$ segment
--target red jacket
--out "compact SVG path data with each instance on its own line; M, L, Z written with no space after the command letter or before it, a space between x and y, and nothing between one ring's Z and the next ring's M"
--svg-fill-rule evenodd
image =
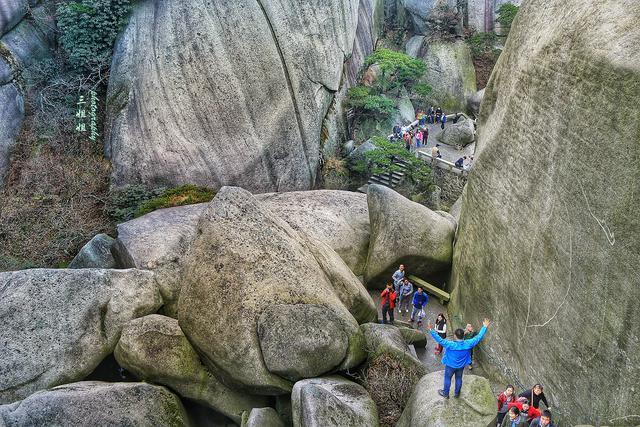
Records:
M381 293L381 306L385 306L388 302L391 309L395 308L396 294L395 290L393 289L390 290L386 289Z
M508 405L508 408L515 406L523 413L527 416L527 422L529 422L536 418L540 417L541 416L541 412L537 409L532 406L529 406L528 412L525 413L522 408L522 403L517 401Z
M506 396L504 392L501 392L497 399L498 411L502 410L503 405L515 402L516 397L514 393L509 397Z

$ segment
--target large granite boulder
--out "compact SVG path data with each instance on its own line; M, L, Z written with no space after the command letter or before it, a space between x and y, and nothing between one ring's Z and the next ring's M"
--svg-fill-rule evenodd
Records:
M206 206L204 203L157 210L143 216L121 224L117 226L118 237L113 247L113 251L119 268L135 268L155 271L165 303L163 309L164 313L172 317L177 317L177 303L181 286L180 279L180 260L197 234L197 224Z
M415 426L428 427L437 427L441 426L454 427L486 427L495 425L496 409L495 399L488 380L478 376L468 374L464 375L463 387L459 398L443 399L437 392L443 388L443 371L437 371L424 376L418 382L404 411L396 426L401 427L411 427Z
M466 25L474 30L478 32L488 32L496 30L499 25L496 21L499 9L502 4L509 3L520 6L524 0L466 0Z
M140 379L168 386L182 396L208 406L239 423L243 412L256 407L268 405L266 399L231 389L222 383L203 366L198 355L183 333L175 319L155 314L132 320L126 324L114 352L117 363Z
M475 141L475 129L473 121L462 116L461 115L457 123L447 123L444 130L436 135L436 139L441 143L456 147L463 147L470 144Z
M180 326L211 369L224 375L229 382L261 394L284 394L291 390L291 380L356 366L364 359L363 336L356 321L338 297L329 279L307 246L308 241L246 191L235 187L224 187L207 207L201 218L197 236L184 260L183 285L179 300L178 315ZM336 345L325 332L330 330L334 339L340 337Z
M98 234L82 247L78 254L74 258L69 265L69 268L113 268L117 265L111 251L111 247L115 244L115 239L105 234Z
M457 0L400 0L404 9L411 19L413 32L417 34L431 34L433 29L431 23L442 19L444 13L456 13L457 9ZM460 22L459 31L461 27L462 22Z
M138 270L101 270L95 269L61 270L34 269L0 274L0 343L0 403L7 403L22 399L35 391L73 381L81 380L94 370L103 359L112 352L118 341L123 325L131 319L156 312L163 303L152 273Z
M362 386L338 376L330 376L310 379L299 381L293 386L292 397L293 427L340 427L363 426L378 426L378 412L375 404L367 392Z
M454 258L452 299L448 311L472 322L488 314L497 321L490 340L483 345L492 357L492 365L521 384L543 383L550 405L561 407L564 415L575 424L613 424L630 415L630 408L640 408L640 323L636 319L640 304L640 217L637 213L640 206L640 116L637 101L640 97L640 51L624 47L640 45L640 2L623 2L617 7L595 0L529 0L523 3L487 88L480 117L476 161L464 197ZM566 105L561 114L547 108L551 105ZM599 117L585 126L584 117ZM539 351L542 344L554 351Z
M477 92L472 96L468 100L468 109L470 113L477 117L480 113L480 109L486 88L483 88Z
M256 192L310 189L314 184L319 164L322 123L342 79L344 64L354 46L359 0L316 0L308 2L199 0L187 3L177 0L138 3L124 32L116 43L109 82L106 151L112 162L114 183L119 186L131 182L178 184L189 182L218 188L224 185L238 185Z
M338 253L353 272L358 275L363 273L366 261L370 233L369 216L366 195L360 193L334 190L318 190L314 191L279 193L272 193L255 196L264 205L287 222L291 227L327 244Z
M249 413L246 420L243 419L241 427L285 427L285 423L284 423L276 410L270 407L265 407L263 408L254 408Z
M456 228L453 222L422 205L411 201L389 188L378 185L368 185L368 201L371 224L371 238L365 274L365 281L369 287L383 287L400 263L404 264L410 273L426 279L439 272L445 271L450 267L453 250L453 240Z
M177 427L187 426L191 423L179 398L163 387L142 383L109 383L88 381L70 384L35 393L23 400L9 405L0 406L0 425L13 426L146 426Z
M427 70L421 81L430 85L433 90L429 97L429 101L442 107L446 114L466 111L469 99L476 93L476 75L469 47L465 41L452 42L446 41L434 41L426 37L418 50L413 44L407 53L417 57L423 59L427 66Z

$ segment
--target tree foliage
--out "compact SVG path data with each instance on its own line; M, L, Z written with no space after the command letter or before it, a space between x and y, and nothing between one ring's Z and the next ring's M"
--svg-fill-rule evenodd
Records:
M372 116L377 119L382 119L392 113L395 107L394 101L382 95L377 94L373 88L359 85L351 88L348 93L348 105L361 111L361 114Z
M56 17L58 27L61 33L60 41L73 67L85 69L102 69L107 67L110 61L113 45L117 36L124 25L128 14L131 8L131 0L83 0L79 1L63 2L57 6Z
M497 12L498 12L497 20L500 24L504 30L505 34L509 34L508 33L520 7L510 3L506 3L501 5Z
M409 87L418 79L423 76L426 70L426 65L422 60L414 58L402 52L399 52L388 49L379 49L366 58L365 66L369 66L376 63L380 68L381 74L378 79L380 91L384 93L405 87Z

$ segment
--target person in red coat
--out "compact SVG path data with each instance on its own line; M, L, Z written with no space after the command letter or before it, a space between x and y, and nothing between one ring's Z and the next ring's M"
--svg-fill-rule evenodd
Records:
M515 407L519 408L521 413L526 415L527 422L531 423L530 422L537 418L541 416L541 412L537 409L530 405L529 399L524 398L519 398L517 401L509 404L507 408Z
M387 323L392 324L394 323L394 311L396 300L396 293L391 282L386 284L386 289L382 291L381 295L382 319L382 323L385 324ZM387 321L387 313L389 316L389 321Z
M497 424L500 425L505 417L508 411L510 403L514 403L516 400L514 385L507 385L505 390L498 395L497 400L498 413L497 414Z

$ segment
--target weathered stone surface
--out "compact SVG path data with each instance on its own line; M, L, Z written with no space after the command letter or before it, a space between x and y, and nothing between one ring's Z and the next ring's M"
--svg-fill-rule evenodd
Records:
M248 417L247 421L242 423L242 427L285 427L284 423L275 409L268 407L263 408L256 408L252 409Z
M304 239L284 221L262 205L249 193L239 188L224 187L207 207L200 221L198 235L185 258L184 282L178 309L180 326L211 369L224 374L229 381L261 394L281 394L290 391L291 383L269 371L261 350L258 329L271 330L278 316L272 309L277 306L300 305L323 306L328 317L312 309L305 325L300 323L297 314L306 310L293 310L291 322L283 322L279 340L286 340L293 349L306 327L315 332L319 327L313 323L318 319L324 328L334 327L342 331L348 340L341 348L346 357L331 369L344 369L358 365L364 359L363 338L356 321L339 299L321 267L307 248ZM292 360L304 360L307 352L313 352L315 345L322 347L323 342L318 340L305 349L291 351L288 357ZM260 317L267 310L275 316ZM211 260L211 254L215 254L215 260Z
M351 88L359 83L358 78L363 64L366 57L372 53L379 37L382 33L385 22L384 9L385 0L360 0L358 11L358 18L354 44L351 57L345 63L344 69L347 85Z
M0 121L2 125L0 128L0 184L2 184L6 176L9 166L9 162L11 151L15 143L15 140L21 128L24 117L24 98L16 84L13 83L0 86Z
M143 380L168 386L182 396L208 406L239 423L243 411L250 411L253 407L267 405L266 399L231 389L222 383L203 366L197 354L180 328L177 320L156 314L132 320L124 326L121 337L115 349L114 355L119 365Z
M408 96L404 96L397 100L397 106L398 112L397 117L397 121L400 121L404 125L411 123L415 120L415 111L411 101Z
M86 381L60 386L50 390L38 392L19 402L13 404L0 406L0 424L9 426L87 426L91 425L102 426L147 426L180 427L189 425L189 419L179 399L165 388L143 383L109 383Z
M28 11L29 4L27 0L3 0L0 4L0 37L6 33L19 23Z
M422 348L426 347L427 342L427 338L426 333L419 330L407 327L398 327L399 330L406 343Z
M429 20L435 20L442 15L443 10L456 11L457 0L401 0L402 6L410 16L414 32L418 34L429 34L431 31Z
M371 226L371 238L365 275L365 281L368 286L383 287L400 263L404 263L411 273L426 279L433 274L447 269L451 264L455 226L450 220L417 203L411 201L389 188L377 185L368 185L368 201Z
M437 391L443 388L443 370L426 375L418 382L408 403L397 425L399 427L411 427L415 426L434 427L438 426L457 427L485 427L495 424L496 409L494 397L488 379L465 373L460 398L447 400L438 395Z
M447 123L444 130L436 135L436 139L440 142L447 145L463 147L475 141L475 130L473 122L467 119L463 116L461 116L457 123Z
M418 52L416 56L424 60L427 66L427 71L421 80L430 85L433 90L429 101L441 106L447 114L466 110L468 101L477 91L475 70L468 45L463 41L454 42L440 41L431 41L425 39L421 48L416 50L414 45L411 51L407 50L407 54L414 54Z
M377 320L377 308L371 296L361 282L336 253L324 243L318 240L308 239L308 248L325 273L335 292L340 300L354 317L358 323L365 323Z
M365 267L370 235L369 215L367 206L366 195L360 193L334 190L318 190L314 191L279 193L273 193L255 196L268 208L283 219L295 230L304 232L313 238L324 242L339 254L352 271L356 274L362 274Z
M368 357L369 361L373 360L383 354L390 355L399 360L404 364L417 369L425 373L424 367L420 361L412 355L403 334L400 329L394 326L374 323L360 325L365 337L368 353Z
M316 0L308 2L199 0L188 4L174 0L159 3L143 2L136 7L128 26L116 44L109 85L108 135L105 149L114 166L113 178L116 185L134 182L178 184L188 182L218 187L229 184L239 185L257 192L307 189L313 187L319 162L321 127L334 93L339 90L344 63L354 45L359 0Z
M371 140L368 140L356 147L349 155L347 159L348 163L354 163L360 160L365 159L365 153L372 150L379 149Z
M466 0L467 6L466 5L467 13L466 22L469 27L474 29L478 32L483 32L496 31L500 33L499 23L496 22L499 8L502 4L509 3L519 6L522 4L522 0Z
M78 254L74 258L69 265L69 268L114 268L116 263L111 252L111 248L115 242L115 239L105 234L98 234L82 247Z
M0 394L0 403L7 403L22 399L35 391L84 378L114 349L123 325L131 319L155 312L163 303L152 273L135 270L100 270L96 269L62 270L35 269L15 272L0 273L0 319L3 326L0 330Z
M55 21L50 11L44 6L40 6L30 10L35 19L24 19L10 31L3 35L0 40L0 44L3 48L7 49L14 58L18 60L21 67L26 67L43 60L51 58L53 54L52 48L55 48Z
M164 312L172 317L176 316L178 298L181 286L180 279L180 260L186 252L196 235L199 218L206 207L205 203L157 210L141 217L118 225L117 229L118 237L113 250L118 266L122 268L136 268L156 271L157 280L165 302Z
M640 408L640 324L637 320L640 297L640 217L637 213L640 202L640 118L637 105L640 94L640 51L620 47L640 45L640 3L626 1L623 8L592 0L547 1L533 0L524 2L485 93L480 121L476 161L464 196L454 260L453 295L448 311L472 322L489 314L497 321L490 340L483 344L492 356L492 364L524 384L544 383L546 398L575 424L615 424L609 421L630 415L630 408ZM541 343L556 343L552 352L539 351ZM561 114L548 109L548 105L566 105ZM604 117L584 126L584 117ZM611 395L625 395L626 399L611 399Z
M378 415L376 405L363 387L355 383L337 376L328 376L328 377L308 379L297 382L294 386L292 393L293 427L325 427L378 426Z
M472 114L477 117L480 113L480 109L486 88L483 88L477 92L472 96L468 100L468 111Z

